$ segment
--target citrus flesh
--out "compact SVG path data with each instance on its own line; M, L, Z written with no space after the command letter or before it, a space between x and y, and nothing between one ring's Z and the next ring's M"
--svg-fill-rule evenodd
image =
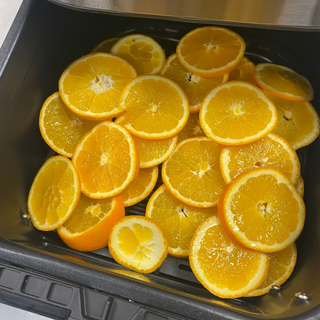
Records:
M256 85L256 82L254 78L255 66L256 65L247 58L248 57L243 57L238 65L235 69L230 72L229 76L229 80L231 81L236 80L241 81L245 81L253 84Z
M178 135L178 142L179 142L188 138L201 136L205 136L205 134L202 129L200 123L199 117L199 113L191 113L186 124L182 130Z
M119 39L119 37L111 37L113 38L108 38L102 41L95 46L91 51L92 52L104 52L109 53L112 47Z

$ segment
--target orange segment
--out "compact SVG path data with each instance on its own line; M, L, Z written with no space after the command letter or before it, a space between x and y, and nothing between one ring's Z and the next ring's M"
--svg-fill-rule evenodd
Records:
M108 244L110 252L114 259L120 264L130 269L143 273L150 273L156 270L162 263L167 256L168 248L167 240L161 227L153 220L143 216L126 216L117 222L113 227L110 235Z
M256 85L256 82L254 78L255 66L256 65L247 58L248 57L243 57L240 62L238 66L233 70L230 72L229 76L229 80L233 81L234 80L245 81L253 84Z
M185 35L178 43L176 51L177 56L182 65L188 70L196 75L204 77L212 77L227 74L237 66L244 54L246 45L243 39L236 33L225 28L210 26L206 27L196 28Z
M241 145L259 140L273 130L277 123L278 118L276 109L274 105L259 88L249 83L238 81L230 81L217 87L211 91L203 101L200 112L200 120L201 126L207 136L218 143L226 145Z
M280 286L289 278L293 271L296 263L297 257L297 251L295 243L294 243L282 251L271 253L269 255L269 268L268 273L263 283L256 289L247 295L248 297L259 296L268 293L270 289L274 286Z
M162 179L169 192L180 201L188 205L201 208L212 207L217 205L220 196L226 185L221 174L219 163L219 158L222 146L205 137L195 137L181 141L168 159L163 163L162 170Z
M201 223L197 229L191 241L189 259L191 268L195 275L202 285L215 295L222 298L236 298L244 296L258 287L264 280L268 271L269 259L268 254L253 251L238 245L231 240L220 224L219 217L216 215L210 217Z
M136 78L129 83L123 91L120 100L120 108L127 111L117 119L117 123L124 126L130 133L143 139L151 139L156 140L169 138L178 134L183 128L189 116L189 105L187 97L181 88L172 80L156 75L144 75Z
M131 135L122 127L110 121L104 121L97 125L82 138L76 147L74 153L72 160L79 174L81 183L82 192L89 197L98 199L111 197L121 193L135 178L138 174L139 170L139 157L137 149Z
M217 214L217 207L202 209L188 206L175 199L167 190L163 184L152 195L148 202L145 215L150 218L158 222L164 231L168 241L168 253L173 256L180 257L187 257L189 254L190 241L198 225L205 219L212 215Z
M158 178L158 174L159 170L157 166L150 168L143 168L139 170L139 174L127 188L122 192L123 201L125 207L131 206L143 200L150 194L154 187Z
M312 86L308 80L303 76L299 74L290 68L278 65L267 63L261 63L256 66L254 76L258 86L270 93L283 98L290 100L302 102L306 102L312 100L314 96L314 91Z
M122 59L113 55L106 53L91 53L76 60L67 67L62 74L59 81L59 91L62 99L69 109L79 116L85 118L95 120L107 120L120 114L125 111L119 105L119 101L120 95L125 85L131 80L135 78L137 74L135 70L129 63Z
M130 34L119 39L112 47L110 52L124 59L134 66L137 71L139 75L146 74L158 74L164 66L166 58L164 51L160 44L150 37L142 34Z
M303 229L305 217L305 206L302 198L288 178L279 171L271 168L260 168L247 171L236 178L227 186L220 199L218 208L222 224L232 237L246 247L263 252L276 252L284 249L293 243L297 238Z
M125 213L124 207L121 195L106 199L92 199L82 194L79 203L70 217L64 224L57 229L58 234L65 244L76 250L83 251L92 251L100 249L107 245L110 232L115 222L124 217Z
M205 136L205 134L202 129L200 123L199 117L199 113L192 113L191 115L190 113L188 120L186 124L182 130L178 135L178 142L188 138L201 136Z
M119 37L111 37L113 38L108 38L104 40L94 47L91 51L92 52L104 52L109 53L112 47L119 39Z
M97 124L97 122L84 119L77 116L70 111L63 102L58 91L46 99L41 109L39 119L39 126L42 137L51 148L56 152L67 157L71 158L75 147L78 142L84 134Z
M34 227L40 230L45 231L53 230L62 225L70 216L77 205L81 192L78 174L71 161L67 158L63 156L55 156L48 159L42 166L35 177L29 192L27 204L29 214Z
M255 168L264 167L271 167L280 171L288 177L295 186L297 184L300 174L300 164L299 159L295 151L286 140L273 133L269 133L268 135L255 142L241 146L229 146L222 149L220 156L220 166L223 177L226 183L230 183L233 179L242 173Z
M201 104L204 98L209 92L212 89L218 85L227 82L229 74L222 75L214 77L208 77L206 78L198 76L187 70L179 61L176 54L172 54L167 60L165 65L160 74L174 81L180 85L188 97L190 108L190 113L199 112Z

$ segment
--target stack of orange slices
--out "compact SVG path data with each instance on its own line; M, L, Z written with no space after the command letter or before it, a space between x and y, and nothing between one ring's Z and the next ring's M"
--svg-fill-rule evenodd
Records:
M106 39L100 43L88 54L74 61L63 71L59 80L59 90L44 102L39 119L40 132L47 143L58 155L47 160L34 179L28 198L28 210L32 223L40 230L57 230L60 237L71 248L81 251L97 250L108 246L111 254L118 263L140 273L149 273L159 268L167 255L188 259L192 270L202 285L215 295L226 299L266 294L273 285L281 285L292 274L296 261L297 253L295 242L303 228L305 219L304 186L297 149L308 145L318 137L320 130L319 116L310 102L314 95L313 87L306 78L288 67L267 63L255 64L245 56L246 44L240 35L226 28L209 26L194 29L181 38L177 45L175 53L167 58L161 44L151 37L143 34L134 34ZM130 215L128 208L139 203L146 207L145 216Z

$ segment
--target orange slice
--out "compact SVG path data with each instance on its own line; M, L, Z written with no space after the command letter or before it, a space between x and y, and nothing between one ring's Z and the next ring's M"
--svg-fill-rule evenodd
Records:
M164 51L160 44L152 38L148 36L141 34L130 34L119 39L112 47L110 52L124 59L134 66L137 71L139 75L146 74L159 74L164 65L166 60Z
M274 129L278 121L277 111L274 105L259 88L249 83L238 81L230 81L215 88L207 95L202 104L199 117L202 128L208 137L218 143L226 145L241 145L259 140Z
M146 209L145 215L150 218L158 222L164 231L168 241L168 253L173 256L180 257L187 257L189 254L190 241L196 229L202 221L212 215L217 214L217 207L202 209L189 206L182 203L175 199L167 190L163 184L155 191L149 200Z
M296 102L281 98L271 94L267 94L270 100L272 100L278 111L278 122L273 132L281 136L290 143L292 147L296 150L310 144L319 136L320 130L320 120L317 112L310 102Z
M181 38L177 46L176 53L179 60L185 68L196 75L204 77L212 77L226 74L236 68L243 56L245 51L246 45L243 39L236 33L228 29L220 27L209 26L194 29Z
M229 74L222 75L214 77L208 77L206 78L198 76L187 70L179 61L176 54L172 54L167 60L165 65L161 72L161 75L170 79L174 81L180 85L186 94L188 98L190 107L190 113L199 112L201 104L204 98L209 92L212 89L218 85L224 83L228 81Z
M296 186L297 189L299 193L303 198L304 194L304 181L301 175L298 180L298 182Z
M68 109L60 97L59 92L56 92L46 99L41 109L39 119L39 126L42 137L53 150L61 155L71 158L76 145L83 135L96 125L97 122L84 119L77 116Z
M180 201L188 205L200 208L212 207L217 205L220 196L226 185L221 174L219 163L219 158L222 146L218 144L206 137L195 137L184 140L180 142L167 160L162 164L162 179L169 192Z
M178 142L179 142L188 138L201 136L205 136L205 134L202 129L200 123L199 117L199 113L192 113L191 115L190 113L188 120L186 124L182 130L178 135Z
M34 179L29 192L27 204L29 214L34 227L43 231L48 231L56 229L64 223L70 216L77 205L81 194L80 183L77 171L70 160L63 156L55 156L48 159L42 166Z
M302 198L296 189L287 177L277 170L272 168L259 168L248 171L242 174L233 180L227 187L221 196L218 206L221 222L232 238L238 241L243 245L249 248L263 252L276 252L284 249L293 243L297 238L303 229L305 216L305 206Z
M125 111L119 105L119 101L120 95L125 85L131 80L135 78L137 74L135 70L129 63L122 59L113 55L106 53L91 53L76 60L67 67L62 74L59 81L59 91L62 99L69 109L79 116L87 119L96 120L105 120L117 116Z
M256 289L252 292L247 295L248 297L259 296L268 293L270 289L274 286L280 286L289 278L293 271L296 263L297 257L297 251L295 243L294 243L282 251L271 253L269 255L269 268L268 273L263 283Z
M174 149L176 145L178 140L178 136L173 137L168 139L158 140L151 140L143 139L133 136L132 136L138 148L140 157L140 168L148 168L156 166L160 164L168 158Z
M191 241L189 257L190 265L193 272L202 285L215 295L222 298L236 298L244 296L258 287L264 280L268 271L269 259L268 254L258 252L247 249L234 243L222 227L217 214L208 218L201 223L197 229Z
M314 91L312 86L308 80L303 76L299 74L290 68L274 64L266 63L261 63L256 66L254 75L256 82L258 86L270 93L282 98L294 101L302 102L306 102L312 100L314 96Z
M136 78L129 83L123 90L120 100L120 108L127 111L124 114L117 118L116 122L126 128L130 133L143 139L149 139L154 140L170 138L178 134L183 128L189 116L189 105L187 97L181 87L171 80L157 75L144 75Z
M115 222L124 217L125 211L121 195L105 199L92 199L82 194L79 202L73 213L65 223L56 230L63 242L73 249L81 251L92 251L100 249L107 246L109 235Z
M243 57L240 62L238 66L233 70L230 72L229 76L229 80L233 81L234 80L245 81L253 84L256 85L256 82L254 78L255 66L256 65L247 58L248 57Z
M150 168L144 168L139 170L139 174L127 188L122 192L123 201L125 207L131 206L141 201L147 197L151 192L155 186L158 178L159 170L157 166Z
M104 40L94 47L91 51L92 52L104 52L109 53L112 47L119 39L119 37L111 37L113 38L108 38Z
M112 197L122 192L137 177L139 170L139 155L133 139L129 133L122 127L110 121L105 121L98 124L83 137L78 144L75 149L72 160L80 176L81 186L82 192L89 197L98 199Z
M113 227L110 235L108 244L110 252L114 259L120 264L130 269L143 273L150 273L156 270L162 263L167 256L168 248L167 240L161 226L153 220L143 216L127 216L116 222Z
M255 142L241 146L229 146L222 149L220 156L220 166L223 178L229 184L233 179L242 173L258 167L271 167L280 171L288 177L295 186L297 184L300 174L300 161L295 151L288 142L279 136L273 133L269 133L268 135Z

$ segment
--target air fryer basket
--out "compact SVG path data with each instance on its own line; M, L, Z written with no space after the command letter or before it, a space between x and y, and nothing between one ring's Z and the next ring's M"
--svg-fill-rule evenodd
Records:
M38 126L38 115L43 102L49 95L58 90L58 80L61 73L70 62L87 53L99 42L109 37L121 36L131 33L143 33L155 38L164 48L167 56L173 53L179 39L190 30L203 25L199 23L184 22L103 14L88 13L67 9L42 0L27 0L23 5L12 29L0 53L0 122L0 261L55 278L69 281L77 285L87 287L174 314L195 319L247 319L251 318L266 319L284 318L303 319L320 319L320 284L319 280L320 260L320 147L319 139L309 146L297 151L302 165L302 173L305 183L306 222L304 229L297 242L298 260L293 274L282 287L280 291L272 290L262 297L234 299L219 299L203 288L192 273L187 259L168 257L160 268L152 274L141 275L123 268L114 261L106 248L90 253L81 253L66 247L55 232L40 232L33 227L27 216L27 195L35 174L46 159L54 154L41 137ZM257 28L229 27L244 38L247 44L246 56L254 62L270 62L290 67L308 78L315 88L315 98L312 103L320 114L320 93L319 83L320 67L320 32L272 30ZM126 210L126 214L143 214L147 199L140 204ZM307 299L299 299L298 292L306 293ZM1 272L0 268L0 296L1 292Z

